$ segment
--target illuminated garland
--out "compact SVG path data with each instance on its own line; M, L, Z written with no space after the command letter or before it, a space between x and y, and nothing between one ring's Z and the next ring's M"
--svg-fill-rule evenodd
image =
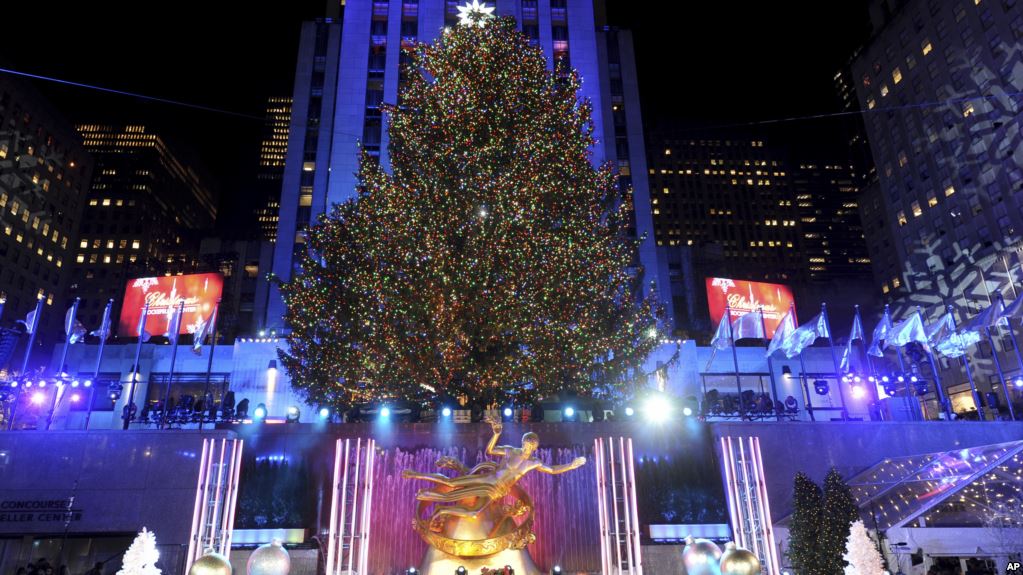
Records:
M399 106L384 105L389 121L390 175L365 153L361 159L357 198L338 205L308 231L308 252L301 257L301 272L280 287L287 306L289 352L280 354L293 382L312 402L340 406L371 398L395 397L422 399L426 391L489 402L509 393L522 402L563 390L620 389L656 344L658 307L652 298L637 299L642 271L636 276L636 242L627 239L632 197L620 191L612 166L592 167L590 147L594 144L590 102L578 100L578 74L549 71L542 51L517 31L511 19L495 18L480 26L460 26L445 32L436 44L412 46Z

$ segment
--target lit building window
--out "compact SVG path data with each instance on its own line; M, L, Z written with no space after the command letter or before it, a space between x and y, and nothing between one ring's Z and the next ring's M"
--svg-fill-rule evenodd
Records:
M897 214L897 219L899 226L901 226L905 225L908 221L906 217L906 215L904 211L899 211Z
M303 171L307 172L311 172L315 170L315 162L304 162L303 165Z
M867 99L867 103L868 109L873 109L876 105L876 104L875 100L871 97Z
M882 292L886 294L889 293L890 290L888 285L887 282L882 285Z
M929 193L928 196L928 202L927 202L929 207L935 207L938 203L937 199L933 193Z
M132 249L136 249L134 250L140 249L140 240L133 240L132 243Z
M76 262L79 263L84 263L85 259L85 258L84 254L78 254L76 258Z
M892 73L893 83L897 85L897 84L901 82L902 78L902 74L900 69L897 66L893 71Z
M88 247L88 243L87 239L82 239L80 242L80 248L86 248Z
M106 248L109 249L113 249L114 247L114 240L108 240L106 244Z
M931 52L933 48L931 43L928 39L924 39L921 44L922 54L926 56Z
M886 97L888 95L889 91L889 90L886 84L882 84L880 91L882 97Z
M98 200L94 199L90 199L92 200L89 200L89 206L97 206L98 204Z
M892 285L893 289L897 289L901 286L901 282L899 278L895 276L892 280Z
M671 155L671 149L665 149L665 155Z
M944 193L946 197L948 197L954 194L955 192L954 186L950 185L949 185L945 188Z
M968 102L963 105L963 117L968 117L974 114L975 110L973 104Z
M901 167L905 167L908 162L908 158L905 152L904 151L900 151L898 156L899 166Z
M922 209L918 201L914 201L911 205L911 209L914 217L920 217L922 214Z
M111 201L109 198L104 198L102 201L102 206L109 206Z

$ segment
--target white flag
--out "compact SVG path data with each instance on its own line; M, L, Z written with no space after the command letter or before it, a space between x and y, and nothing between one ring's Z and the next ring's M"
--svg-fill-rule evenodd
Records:
M749 312L742 315L735 319L732 326L733 338L736 341L749 338L756 339L767 339L763 327L763 322L761 316L763 310L756 312Z
M955 321L950 311L944 314L938 321L926 328L928 340L935 351L946 357L953 358L960 357L966 354L969 347L980 340L980 335L974 331L957 332L955 328Z
M890 336L886 341L886 344L896 347L902 347L912 342L922 344L926 349L929 344L925 328L919 313L914 313L913 315L893 326Z
M180 328L181 316L181 310L182 306L179 304L173 306L172 310L169 316L167 332L164 334L168 339L172 345L176 345L178 340Z
M16 324L17 323L21 323L25 328L27 334L32 334L35 330L37 326L37 308L33 308L26 316L24 320L17 320Z
M1005 311L1004 304L1001 299L998 299L974 317L963 327L963 331L967 331L980 332L990 327L994 327L1000 322L1004 325L1007 320L1003 319L1003 315Z
M208 320L204 320L200 317L198 321L199 323L193 334L193 340L192 351L198 355L201 355L203 342L209 335L216 320L217 309L215 307Z
M785 342L795 331L796 327L792 309L791 308L781 320L767 349L766 355L770 356L779 349L782 349Z
M722 315L714 336L711 341L711 347L717 350L725 350L731 347L732 343L732 335L728 320L728 312Z
M82 323L75 316L75 308L73 305L66 312L64 327L66 336L70 344L78 343L84 340L87 331Z
M819 314L812 319L792 332L783 343L781 347L787 357L791 359L799 355L805 348L810 346L819 338L823 338L831 336L826 322L824 314Z
M862 324L858 308L857 308L854 319L846 345L840 364L840 371L848 372L852 369L851 362L853 355L853 345L855 340L865 341L865 333Z

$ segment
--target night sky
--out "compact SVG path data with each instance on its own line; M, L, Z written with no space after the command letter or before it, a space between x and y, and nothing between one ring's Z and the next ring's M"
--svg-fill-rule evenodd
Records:
M325 4L319 0L298 0L276 3L271 11L257 4L181 0L154 10L149 2L77 3L22 2L4 8L4 20L20 25L5 27L0 64L18 70L227 110L242 116L198 110L37 81L37 85L72 122L111 121L146 123L198 154L222 195L221 214L248 210L244 192L256 168L263 104L269 95L290 95L300 21L323 15ZM634 30L645 119L649 127L670 123L696 135L725 134L729 129L711 128L785 117L813 115L838 110L831 78L868 34L867 0L827 3L800 1L740 4L720 2L635 2L608 0L609 23ZM754 128L763 139L791 140L840 150L842 140L832 120L812 120Z

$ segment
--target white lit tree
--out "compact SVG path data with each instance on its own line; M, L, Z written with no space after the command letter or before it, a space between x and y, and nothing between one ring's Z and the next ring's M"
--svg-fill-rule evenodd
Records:
M155 535L144 527L124 554L121 568L116 575L161 575L161 570L155 565L159 558L159 553L156 547Z
M862 521L858 520L852 523L843 558L848 564L845 568L845 575L883 575L884 571L883 562L875 544L869 535Z

